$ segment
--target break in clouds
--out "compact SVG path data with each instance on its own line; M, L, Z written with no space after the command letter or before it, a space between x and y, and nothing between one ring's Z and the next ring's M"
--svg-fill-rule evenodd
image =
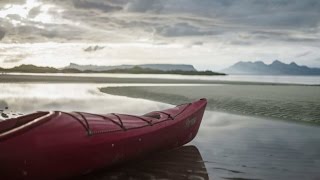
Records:
M0 5L0 38L2 43L41 43L46 42L69 43L148 43L156 46L178 44L185 48L202 48L199 52L203 64L213 61L223 61L228 62L242 60L273 60L277 58L290 61L294 60L306 64L320 66L319 58L320 32L320 0L236 0L108 0L1 0Z

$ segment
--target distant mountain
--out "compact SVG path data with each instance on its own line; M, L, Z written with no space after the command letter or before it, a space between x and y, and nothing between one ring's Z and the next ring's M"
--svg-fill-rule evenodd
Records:
M8 69L2 69L2 71L11 72L16 72L31 73L29 72L36 73L58 73L59 71L58 69L51 67L47 67L37 66L29 64L23 64L19 66L18 66Z
M142 68L146 68L158 70L167 71L179 70L184 71L198 71L193 67L195 66L183 64L140 64L142 65L137 65Z
M106 71L116 69L128 69L132 68L136 66L143 68L154 69L154 70L169 71L179 70L184 71L197 71L192 65L178 64L149 64L131 65L127 65L111 66L107 66L87 65L79 65L74 63L70 63L69 66L62 68L65 69L77 69L83 71Z
M320 68L310 68L306 66L300 66L293 62L289 64L286 64L278 60L276 60L272 63L268 65L261 61L251 62L244 62L240 61L226 69L222 70L222 72L230 74L235 74L262 75L320 75Z

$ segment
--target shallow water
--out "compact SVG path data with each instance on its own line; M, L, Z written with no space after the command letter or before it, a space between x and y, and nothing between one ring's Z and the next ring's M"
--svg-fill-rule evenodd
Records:
M135 78L133 79L142 78L168 79L198 80L204 80L225 81L246 82L269 83L285 83L292 84L315 85L320 85L320 76L297 76L275 75L238 75L216 76L192 75L181 75L159 74L119 74L97 73L48 73L44 74L30 73L11 73L9 74L25 75L23 74L30 75L38 75L42 76L46 75L55 76L64 76L97 77L104 77L127 78Z
M291 123L280 121L269 120L252 117L235 115L216 112L206 112L203 122L198 135L191 143L199 148L203 158L206 162L207 171L212 179L224 179L221 177L233 177L253 179L320 179L320 131L319 127Z
M24 113L30 113L36 111L52 111L56 110L67 111L81 111L99 113L117 112L121 113L140 114L160 108L167 108L172 106L161 103L156 103L149 101L139 100L133 101L119 96L115 96L102 93L97 89L101 85L87 84L12 84L14 83L8 84L0 84L1 88L0 91L0 109L4 109L4 107L9 107L9 109L5 111L10 114L15 112ZM138 102L141 105L136 106Z
M320 178L320 128L316 127L300 124L269 120L246 116L242 116L225 113L206 111L201 128L197 136L190 144L197 147L205 163L205 170L209 175L210 179L244 178L251 179L315 179ZM41 110L85 111L99 113L106 113L111 112L141 114L154 110L158 110L171 107L171 105L146 100L129 98L105 94L98 91L98 87L108 85L80 84L0 84L0 108L7 106L10 108L5 112L19 112L26 113Z

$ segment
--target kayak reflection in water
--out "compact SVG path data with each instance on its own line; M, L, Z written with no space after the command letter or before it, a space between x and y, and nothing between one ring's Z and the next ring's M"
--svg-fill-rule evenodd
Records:
M74 179L87 180L104 180L115 179L120 180L133 179L131 180L140 179L173 179L177 180L182 179L192 179L207 180L209 179L207 171L204 163L200 153L196 146L191 145L189 146L183 146L166 152L154 154L147 158L141 159L124 164L118 166L112 169L101 170L97 172L91 173L82 177L78 177Z

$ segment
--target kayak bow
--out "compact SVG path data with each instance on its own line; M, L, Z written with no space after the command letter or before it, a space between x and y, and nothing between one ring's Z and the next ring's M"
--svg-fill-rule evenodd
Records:
M185 104L161 111L154 111L141 116L122 114L95 114L80 112L63 112L59 111L51 112L38 112L16 118L0 121L0 174L3 179L55 179L66 178L78 175L85 174L97 169L107 167L118 163L127 160L153 152L167 150L181 146L191 141L197 134L204 112L207 103L206 99L201 99L192 103Z

